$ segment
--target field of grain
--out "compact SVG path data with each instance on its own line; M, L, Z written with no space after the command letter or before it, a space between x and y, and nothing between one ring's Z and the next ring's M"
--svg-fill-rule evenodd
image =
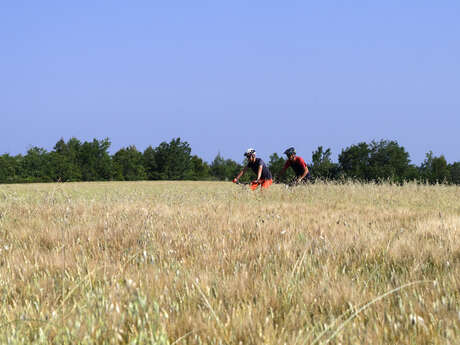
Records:
M460 338L460 188L446 185L430 186L410 184L402 186L345 183L335 184L320 183L289 189L277 184L265 191L252 192L241 186L222 182L116 182L100 183L0 185L0 344L356 344L459 344Z

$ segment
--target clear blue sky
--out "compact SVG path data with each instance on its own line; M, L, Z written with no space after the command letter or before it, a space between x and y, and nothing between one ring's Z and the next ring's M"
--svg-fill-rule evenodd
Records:
M273 152L281 153L291 145L310 162L313 150L320 145L332 148L334 161L342 149L358 142L385 139L397 140L408 151L413 162L419 164L430 149L437 155L444 154L448 162L460 161L459 136L460 122L460 2L451 0L326 1L117 1L17 1L0 2L0 153L23 154L33 145L50 150L61 137L66 140L73 136L81 140L110 137L112 153L124 146L135 145L140 151L178 136L190 143L193 153L211 162L219 151L224 157L241 161L243 152L253 146L264 160Z

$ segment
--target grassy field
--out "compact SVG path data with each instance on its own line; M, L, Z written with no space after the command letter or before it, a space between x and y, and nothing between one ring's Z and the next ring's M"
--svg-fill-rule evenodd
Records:
M0 185L0 344L356 344L459 344L460 338L460 188L449 186L350 184L317 184L289 189L276 185L263 192L252 192L235 184L214 182L96 183Z

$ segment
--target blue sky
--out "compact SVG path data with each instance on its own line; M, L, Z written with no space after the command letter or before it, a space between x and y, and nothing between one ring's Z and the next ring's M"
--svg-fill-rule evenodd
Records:
M193 153L211 162L219 151L224 157L241 161L243 152L253 146L263 159L292 145L310 162L312 152L320 145L331 148L335 160L342 149L358 142L385 139L396 140L408 151L413 162L419 164L430 149L437 155L444 154L448 162L460 161L458 138L460 123L460 2L419 0L395 1L176 1L13 1L0 3L0 120L1 126L0 153L22 154L33 145L50 150L60 138L76 137L81 140L110 137L112 153L124 146L135 145L140 151L178 136L190 143Z

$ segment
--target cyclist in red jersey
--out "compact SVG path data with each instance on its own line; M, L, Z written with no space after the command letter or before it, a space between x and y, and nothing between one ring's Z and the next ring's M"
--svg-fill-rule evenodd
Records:
M296 183L307 182L310 178L310 173L306 163L302 157L296 155L295 147L291 147L284 151L288 159L285 164L280 174L282 176L290 166L295 171L296 176L293 182Z

